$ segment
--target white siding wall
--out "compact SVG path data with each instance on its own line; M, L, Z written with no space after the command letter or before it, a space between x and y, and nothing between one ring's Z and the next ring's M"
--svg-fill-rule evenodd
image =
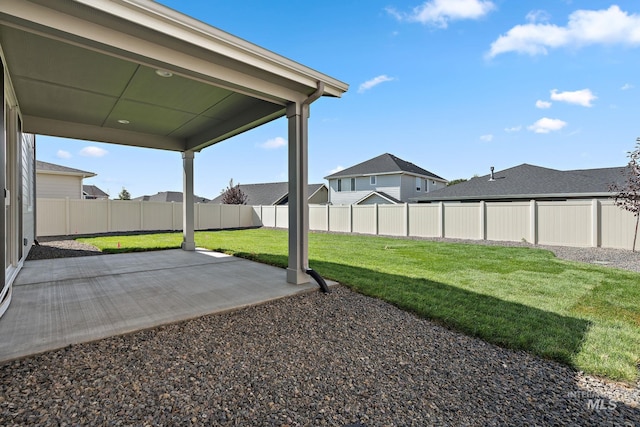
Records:
M64 198L68 197L72 199L82 199L82 178L78 176L60 175L50 174L38 172L36 178L36 197L41 198Z
M26 247L29 248L33 243L36 236L34 231L36 222L34 213L36 196L35 191L35 172L34 168L35 156L35 136L31 134L22 134L21 160L22 172L22 230L23 236L26 240Z
M363 198L373 191L381 191L397 199L400 199L400 186L401 182L400 175L380 175L376 177L376 185L370 185L370 177L360 177L356 178L356 191L350 191L350 182L351 178L342 178L342 191L338 192L337 189L338 188L337 179L333 179L329 181L330 202L334 205L346 205L355 203Z

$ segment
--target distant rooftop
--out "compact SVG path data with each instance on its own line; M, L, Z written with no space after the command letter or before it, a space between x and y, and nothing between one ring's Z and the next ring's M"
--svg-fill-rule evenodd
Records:
M337 178L394 173L405 173L446 181L445 179L412 163L399 158L389 153L386 153L325 177L327 180Z

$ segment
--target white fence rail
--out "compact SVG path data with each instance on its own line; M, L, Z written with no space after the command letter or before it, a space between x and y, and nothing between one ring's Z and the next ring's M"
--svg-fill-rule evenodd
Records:
M309 210L310 230L396 236L460 238L466 239L506 241L526 241L537 244L583 247L599 247L631 249L635 222L633 215L615 206L611 200L586 200L535 202L496 202L419 204L347 206L310 205ZM182 230L182 203L103 200L37 199L37 233L39 237L47 236L154 230ZM288 206L258 206L195 204L195 230L235 228L258 226L288 228Z

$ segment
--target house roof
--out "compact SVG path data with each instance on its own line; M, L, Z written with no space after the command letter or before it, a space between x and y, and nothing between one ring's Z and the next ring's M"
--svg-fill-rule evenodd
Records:
M0 15L0 37L1 51L11 85L7 86L9 100L19 105L24 132L177 151L196 151L285 115L288 104L300 103L316 92L323 96L340 97L349 85L150 0L3 0Z
M386 153L325 177L325 179L330 179L348 177L397 173L406 173L446 181L446 180L412 163L399 158L389 153Z
M109 196L108 194L96 186L94 185L83 185L83 193L89 196L96 197L104 198L108 198Z
M494 181L490 180L491 174L473 178L467 181L437 190L422 196L410 200L418 202L458 200L520 199L547 198L560 198L606 196L611 194L609 188L612 183L623 184L625 179L625 167L575 170L563 171L527 164L523 164L494 173Z
M95 173L72 168L42 161L36 160L36 172L52 174L65 175L81 176L83 178L93 177L97 175Z
M353 204L357 205L372 197L377 196L387 200L393 204L399 204L403 202L399 200L398 199L393 197L386 193L381 191L373 191L368 194Z
M146 195L135 198L131 200L138 201L166 202L174 202L179 203L183 201L183 193L176 191L165 191L163 192L159 192L154 195ZM208 203L209 199L201 197L194 195L194 203Z
M282 204L287 201L288 195L288 182L276 182L274 183L240 184L239 187L244 194L247 195L247 205L262 205L264 206ZM310 198L323 187L327 187L323 184L308 184L308 196ZM221 204L223 195L222 194L211 200L210 203Z

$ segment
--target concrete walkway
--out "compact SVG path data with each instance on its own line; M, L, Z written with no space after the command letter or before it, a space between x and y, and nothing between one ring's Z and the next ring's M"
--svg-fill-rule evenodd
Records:
M205 250L190 252L179 250L162 251L27 261L13 285L13 298L9 308L0 321L0 362L80 343L187 319L253 305L303 292L320 289L314 282L304 285L286 284L286 272L282 269Z

